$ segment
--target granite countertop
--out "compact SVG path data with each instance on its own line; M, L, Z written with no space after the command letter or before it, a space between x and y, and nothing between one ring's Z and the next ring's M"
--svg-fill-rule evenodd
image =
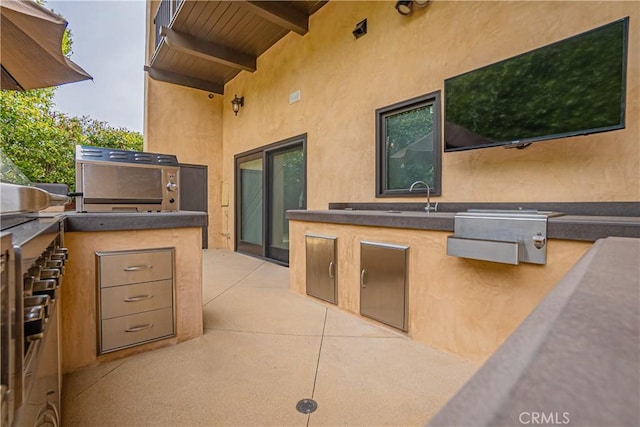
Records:
M292 210L287 212L287 219L293 220L328 223L425 230L453 232L456 212L436 212L429 213L417 211L374 210L328 209L326 210ZM573 240L592 241L611 236L640 238L640 217L624 216L599 216L562 215L549 217L547 238Z
M11 233L16 244L22 245L41 233L52 232L57 232L60 223L63 223L65 232L101 231L142 230L176 228L203 227L208 225L208 217L206 212L185 211L175 212L122 213L81 213L69 211L63 212L39 212L25 215L22 222L18 222L15 226L5 228L2 234Z
M36 214L31 214L24 217L25 218L37 219L30 221L24 221L16 225L3 230L2 234L9 233L12 235L12 239L13 245L23 246L28 242L42 234L51 233L57 233L59 230L59 224L63 219L63 214L48 215L44 217L41 217Z
M183 211L177 212L155 212L125 213L121 212L115 213L95 213L65 212L65 231L69 232L90 231L111 231L177 228L200 227L208 226L208 217L207 212Z

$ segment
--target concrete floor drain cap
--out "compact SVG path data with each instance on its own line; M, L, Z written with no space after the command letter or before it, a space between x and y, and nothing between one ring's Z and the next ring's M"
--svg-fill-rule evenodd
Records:
M296 408L298 412L300 412L304 414L309 414L313 412L317 409L317 404L314 400L310 399L302 399L296 404Z

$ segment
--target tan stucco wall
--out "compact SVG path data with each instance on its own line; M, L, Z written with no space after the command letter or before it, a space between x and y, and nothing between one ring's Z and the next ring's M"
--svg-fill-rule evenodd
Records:
M446 78L572 35L628 15L638 15L638 5L625 2L435 2L423 10L417 9L409 19L396 13L391 2L330 2L311 18L309 33L302 38L291 33L260 58L256 74L242 73L226 86L227 98L235 93L245 95L246 106L236 118L225 110L224 121L225 166L231 165L227 146L234 146L237 152L305 132L309 134L308 155L308 208L325 208L330 201L374 201L375 157L374 109L441 89ZM632 16L629 54L627 130L541 143L524 150L487 149L443 155L443 189L441 201L576 201L639 200L640 194L639 169L640 147L638 143L640 34ZM356 22L367 17L369 33L356 41L351 33ZM288 105L288 93L301 89L301 102Z
M290 221L291 250L290 257L290 287L299 293L306 294L306 270L305 233L337 237L337 269L338 307L355 314L360 314L360 240L409 246L408 274L406 279L408 301L408 335L414 339L472 361L482 362L494 352L586 251L592 243L551 240L547 245L547 265L522 264L515 266L446 256L446 236L453 233L445 232L381 228L295 221Z
M145 151L172 154L176 155L180 163L206 165L208 175L209 247L214 248L226 247L226 239L220 233L223 219L220 208L220 194L222 175L220 166L222 154L221 97L216 96L211 100L206 92L147 79L146 92L147 92L145 138Z
M231 232L229 247L233 248L233 209L220 208L220 181L228 182L233 190L233 155L303 133L308 134L307 161L308 209L326 208L329 202L352 201L375 201L375 109L443 88L444 79L579 33L630 15L627 93L627 121L625 130L537 143L524 150L487 149L443 154L441 202L562 201L640 201L640 104L640 2L539 2L469 2L437 1L405 18L395 11L393 2L353 2L331 1L310 18L309 32L303 36L290 33L259 58L255 73L242 72L225 86L225 95L210 100L207 93L147 79L145 140L149 151L177 153L180 161L209 164L211 241L216 248L227 243L224 233ZM357 21L368 18L368 34L356 40L351 33ZM236 93L245 97L245 106L235 117L229 103ZM300 89L301 101L289 105L289 93ZM381 199L385 201L417 201L413 198Z
M144 150L146 151L176 155L180 163L206 165L208 174L209 218L208 241L210 248L226 247L226 237L220 234L225 225L220 206L222 173L221 169L222 145L222 97L203 91L153 80L147 76L145 82L144 141ZM154 50L154 28L152 21L160 2L147 2L147 65Z
M202 301L202 251L197 250L201 245L201 228L195 228L136 230L101 232L65 232L65 245L72 255L65 268L65 283L61 288L62 314L61 331L62 347L62 372L69 372L94 363L121 357L152 348L189 340L201 336L203 332ZM174 271L175 307L176 318L175 331L177 337L97 356L97 346L96 269L95 252L162 248L175 247Z

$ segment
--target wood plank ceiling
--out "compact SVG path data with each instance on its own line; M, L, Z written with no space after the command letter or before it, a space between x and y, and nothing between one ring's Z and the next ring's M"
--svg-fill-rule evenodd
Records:
M304 35L308 30L308 18L323 6L328 0L289 1L216 1L184 0L177 6L170 25L160 27L159 32L161 39L149 65L144 68L154 79L220 94L224 94L224 85L243 70L251 72L255 71L258 57L291 31Z

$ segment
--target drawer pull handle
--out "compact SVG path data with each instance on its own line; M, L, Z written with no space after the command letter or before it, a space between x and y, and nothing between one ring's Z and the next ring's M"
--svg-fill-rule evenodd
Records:
M147 323L147 324L136 326L125 329L125 332L138 332L153 327L153 324L151 323Z
M146 294L148 295L141 295L129 297L124 298L124 301L127 302L136 302L146 300L153 298L153 295Z
M56 425L59 425L60 415L56 406L52 403L48 401L46 403L46 407L54 412L55 419L57 420ZM56 393L56 392L52 390L48 392L47 391L47 395L52 395Z
M124 268L124 271L130 272L139 271L149 270L152 269L153 266L149 265L141 265L137 266L131 266Z
M47 412L46 412L41 416L41 420L36 420L38 421L42 421L42 424L37 424L40 425L51 424L52 426L57 427L59 425L57 421L53 415Z

